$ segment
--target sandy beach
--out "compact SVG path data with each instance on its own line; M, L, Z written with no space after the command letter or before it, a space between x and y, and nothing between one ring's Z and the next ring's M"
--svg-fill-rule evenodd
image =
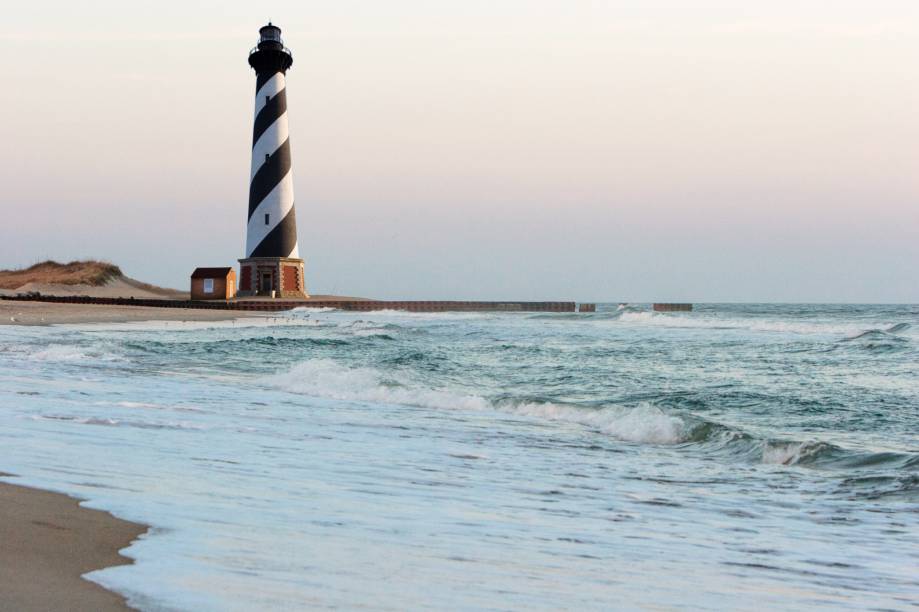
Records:
M257 313L225 310L202 310L130 306L121 306L82 304L64 304L37 302L8 301L0 301L0 325L37 325L128 322L137 321L211 321L230 320L243 316L250 317L261 316Z
M109 566L128 564L133 561L118 552L147 530L146 526L120 520L105 512L80 507L76 499L61 494L4 483L0 484L0 610L91 610L96 611L129 610L124 598L82 578L83 574Z

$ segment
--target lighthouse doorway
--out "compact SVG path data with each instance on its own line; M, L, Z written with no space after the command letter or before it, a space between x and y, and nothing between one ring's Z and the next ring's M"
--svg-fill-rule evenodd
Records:
M260 286L260 293L265 294L270 294L272 290L272 276L271 272L267 271L261 273Z

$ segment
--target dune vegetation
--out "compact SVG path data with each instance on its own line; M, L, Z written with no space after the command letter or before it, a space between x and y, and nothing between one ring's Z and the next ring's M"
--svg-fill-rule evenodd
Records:
M0 270L0 289L16 289L29 283L102 286L113 280L124 276L121 270L118 266L108 262L92 260L80 261L74 261L64 264L51 260L47 260L22 269L6 270Z

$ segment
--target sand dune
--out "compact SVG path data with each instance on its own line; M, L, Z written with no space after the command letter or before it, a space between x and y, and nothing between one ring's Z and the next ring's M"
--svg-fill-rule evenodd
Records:
M133 279L124 275L118 266L106 262L92 261L76 261L64 264L52 261L47 261L22 269L0 271L0 295L12 295L23 293L37 292L43 295L68 296L115 297L186 299L190 296L187 292L159 287Z

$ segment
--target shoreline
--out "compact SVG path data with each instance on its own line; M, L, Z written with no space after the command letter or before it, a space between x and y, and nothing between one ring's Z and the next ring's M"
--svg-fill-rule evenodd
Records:
M246 317L255 317L264 314L255 312L222 310L198 310L140 306L129 306L12 301L0 300L0 325L42 326L60 324L115 323L153 321L223 321Z
M12 610L78 610L117 611L132 610L124 597L84 578L84 574L113 566L133 564L134 560L119 553L147 531L148 526L119 519L107 512L81 507L79 499L60 493L0 481L0 568L0 608Z

